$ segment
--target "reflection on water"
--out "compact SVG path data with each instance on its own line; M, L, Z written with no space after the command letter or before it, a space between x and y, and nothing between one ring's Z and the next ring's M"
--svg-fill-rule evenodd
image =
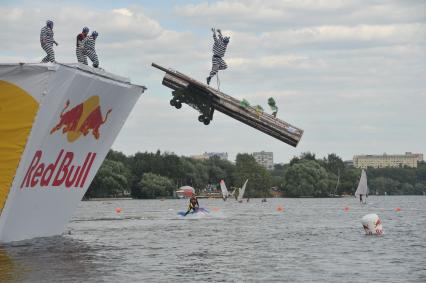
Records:
M0 282L205 282L214 281L239 282L243 281L282 282L426 282L426 208L426 197L373 197L368 205L362 205L354 198L326 199L269 199L267 203L261 203L261 199L253 199L248 203L239 203L229 200L200 200L200 205L210 209L211 215L200 219L179 217L176 212L187 207L186 200L144 201L131 200L82 202L63 236L45 238L0 245ZM382 219L385 235L381 237L365 236L360 220L367 213L377 213ZM123 208L120 214L114 211L117 207ZM400 207L402 211L396 212L394 207ZM276 210L279 206L285 209Z
M22 281L31 282L66 281L83 281L91 278L96 279L96 269L102 261L101 257L97 256L97 250L103 250L105 247L90 246L81 241L76 240L62 236L41 238L25 241L15 242L8 244L2 244L0 247L0 282L18 282Z
M20 269L16 267L16 265L10 257L5 249L1 246L0 247L0 282L10 282L19 280L20 276Z

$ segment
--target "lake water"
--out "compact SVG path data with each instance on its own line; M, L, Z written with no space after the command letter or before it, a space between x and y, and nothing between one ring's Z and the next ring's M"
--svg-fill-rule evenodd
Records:
M212 211L209 216L181 218L177 216L177 211L186 209L187 200L133 200L87 201L81 203L73 219L62 236L43 238L0 246L0 282L215 282L426 282L426 196L382 197L368 197L369 204L361 206L355 198L315 199L269 199L265 204L258 199L251 199L249 203L238 203L233 200L200 199L200 205ZM381 236L365 236L359 220L367 213L377 213L382 221L385 234ZM119 214L114 211L118 206L123 210ZM285 211L277 211L277 206L282 206Z

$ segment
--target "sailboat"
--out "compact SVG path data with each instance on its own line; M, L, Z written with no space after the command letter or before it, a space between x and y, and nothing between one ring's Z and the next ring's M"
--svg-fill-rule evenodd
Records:
M225 184L224 180L221 180L220 183L221 190L223 199L225 202L226 200L230 195Z
M236 201L237 199L237 194L236 194L239 190L240 189L235 187L231 187L231 189L233 188L233 190L229 195L229 197L234 197Z
M355 196L360 198L360 202L362 202L365 204L366 203L366 199L368 196L369 191L367 183L367 176L365 171L363 168L361 175L359 183L357 189L355 193ZM363 202L362 198L362 196L365 196L364 202Z
M248 180L249 179L247 179L244 184L242 188L239 189L239 192L237 200L241 203L245 192L246 187Z

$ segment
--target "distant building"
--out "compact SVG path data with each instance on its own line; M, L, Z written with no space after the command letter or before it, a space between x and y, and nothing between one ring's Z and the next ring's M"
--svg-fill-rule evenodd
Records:
M256 161L258 163L264 167L269 170L273 170L274 169L273 160L273 152L268 152L263 151L259 152L255 152L252 154Z
M364 168L371 167L375 168L398 167L405 167L417 168L417 164L419 161L423 161L423 154L417 153L406 152L404 155L400 154L389 154L384 153L383 155L354 155L353 160L354 167L359 168Z
M192 155L191 158L201 160L209 159L211 157L216 156L223 160L228 160L228 153L226 152L206 152L201 155Z
M203 154L199 155L191 155L190 157L193 159L200 160L204 160L209 158L209 157Z

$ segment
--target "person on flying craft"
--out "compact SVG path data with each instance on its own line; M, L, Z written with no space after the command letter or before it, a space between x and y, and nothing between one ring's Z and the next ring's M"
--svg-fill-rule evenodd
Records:
M209 75L206 80L207 80L207 84L209 85L212 77L217 74L219 70L225 70L227 67L227 65L223 59L224 56L229 42L230 37L228 36L223 37L220 29L218 29L212 28L214 42L213 47L212 65L212 69ZM216 33L217 30L217 35Z
M197 199L195 195L196 194L193 194L190 199L188 209L186 213L185 212L185 216L189 213L190 213L191 210L195 212L197 207L198 208L199 208L199 204Z

